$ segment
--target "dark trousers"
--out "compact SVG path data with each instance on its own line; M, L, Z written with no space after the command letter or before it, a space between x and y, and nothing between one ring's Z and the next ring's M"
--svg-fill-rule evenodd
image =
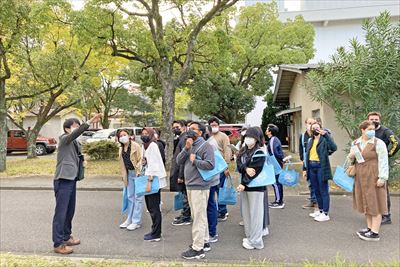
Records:
M283 203L283 185L278 181L279 175L276 175L275 177L276 183L272 185L274 190L275 196L275 202L280 203L280 204Z
M183 197L183 208L181 214L182 218L186 220L190 220L191 218L191 212L188 199L187 193L186 186L183 186L183 191L182 189Z
M227 209L227 205L224 205L218 204L218 210L219 216L226 216L224 215L228 212ZM222 188L224 185L226 178L225 174L223 171L220 175L220 181L219 188ZM217 195L219 195L219 189L217 192Z
M75 212L76 198L76 181L69 180L63 179L54 180L54 188L56 203L55 211L53 219L52 236L54 247L57 247L61 245L66 241L70 239L72 231L72 220Z
M310 179L313 188L314 188L317 201L319 209L328 214L329 212L330 201L329 188L328 181L323 181L322 178L322 171L321 166L319 162L314 162L310 161L308 165L308 175Z
M218 214L218 210L216 198L219 189L219 185L217 185L210 188L210 192L208 201L207 210L207 217L208 221L209 235L213 237L217 234Z
M160 238L161 236L161 231L162 217L160 207L161 195L159 190L158 192L154 194L146 195L145 198L146 206L150 214L152 221L152 226L150 234L154 237L156 238Z
M315 203L317 202L315 194L315 191L313 187L312 186L310 179L307 176L308 189L309 187L310 195L310 202Z
M264 212L263 229L264 229L270 225L269 210L268 194L268 190L266 186L266 190L264 192Z

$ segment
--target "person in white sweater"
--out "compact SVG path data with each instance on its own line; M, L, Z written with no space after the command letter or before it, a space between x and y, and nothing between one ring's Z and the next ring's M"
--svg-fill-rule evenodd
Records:
M154 242L161 241L161 233L162 217L160 208L161 196L160 192L161 188L163 188L167 186L166 178L167 176L161 155L158 146L156 142L155 131L151 128L147 127L142 129L141 138L143 146L142 150L143 152L143 161L144 175L149 176L158 176L160 183L160 189L157 193L151 194L145 196L145 201L146 205L151 217L152 221L152 227L150 232L144 236L144 240Z

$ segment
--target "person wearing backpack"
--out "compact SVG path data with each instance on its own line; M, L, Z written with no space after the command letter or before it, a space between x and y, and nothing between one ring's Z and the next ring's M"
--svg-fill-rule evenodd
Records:
M276 135L279 133L279 129L276 125L272 124L268 124L266 131L266 134L269 139L267 147L267 152L269 155L273 155L281 167L283 166L283 162L284 154L282 150L281 142ZM274 190L275 196L275 201L269 204L270 208L280 209L284 209L285 204L283 200L283 185L279 182L278 177L279 179L279 174L275 176L276 179L276 183L272 185Z
M182 253L181 256L186 259L200 259L205 257L204 251L210 251L209 238L209 232L207 218L207 208L211 185L218 179L218 176L214 176L214 178L208 181L204 180L199 171L199 169L206 170L212 170L215 166L214 148L204 140L203 135L206 131L206 127L202 123L196 122L192 122L187 133L187 140L184 148L177 157L176 161L178 165L184 164L184 170L185 184L187 189L187 193L193 219L192 228L192 243L187 250Z
M262 143L258 129L255 127L250 127L246 133L244 141L245 145L240 150L237 157L237 169L241 176L240 184L238 185L237 190L241 195L241 200L242 214L245 232L245 237L242 241L242 246L246 249L260 249L264 248L263 237L264 213L264 198L265 186L255 187L248 187L249 183L261 173L266 159L263 150L261 149ZM253 157L256 155L262 155L259 157Z

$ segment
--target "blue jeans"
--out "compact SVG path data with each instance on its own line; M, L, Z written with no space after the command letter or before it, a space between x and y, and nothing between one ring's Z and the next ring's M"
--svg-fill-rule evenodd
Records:
M218 204L218 212L219 216L225 216L226 213L228 213L227 206L228 205L222 205ZM219 188L222 188L224 185L226 178L225 174L223 171L220 175L220 181ZM219 189L217 192L217 195L219 195Z
M317 201L314 188L313 188L309 177L307 177L308 189L309 187L310 195L310 202L315 203L317 203Z
M72 220L75 212L76 198L76 181L74 180L59 179L54 181L54 189L56 201L55 213L54 213L52 229L52 237L55 248L61 245L66 241L70 239L72 231Z
M128 223L137 224L141 224L143 210L144 204L144 196L136 196L135 191L135 185L134 181L135 177L136 176L134 171L129 169L128 174L128 183L127 190L128 196L127 221Z
M207 210L207 215L209 231L209 236L213 237L217 234L218 214L218 210L217 203L216 199L215 199L219 189L219 185L217 185L210 188L210 192L208 201Z
M317 201L319 209L328 215L329 211L330 200L329 189L328 180L324 181L322 179L322 173L321 164L318 162L309 161L308 166L308 176L310 180L312 188L313 187L314 188Z

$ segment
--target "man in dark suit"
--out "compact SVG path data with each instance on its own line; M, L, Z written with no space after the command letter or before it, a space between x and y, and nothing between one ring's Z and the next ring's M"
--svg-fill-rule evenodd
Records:
M79 239L75 239L71 236L72 230L72 220L75 212L76 192L76 183L78 174L81 149L80 143L76 140L83 132L89 128L90 124L98 122L100 119L100 113L81 125L78 119L72 118L65 120L64 125L63 123L64 134L59 137L59 141L57 157L57 163L54 181L54 189L56 201L55 214L54 213L52 234L54 245L54 252L62 254L69 254L73 252L72 246L81 244Z

